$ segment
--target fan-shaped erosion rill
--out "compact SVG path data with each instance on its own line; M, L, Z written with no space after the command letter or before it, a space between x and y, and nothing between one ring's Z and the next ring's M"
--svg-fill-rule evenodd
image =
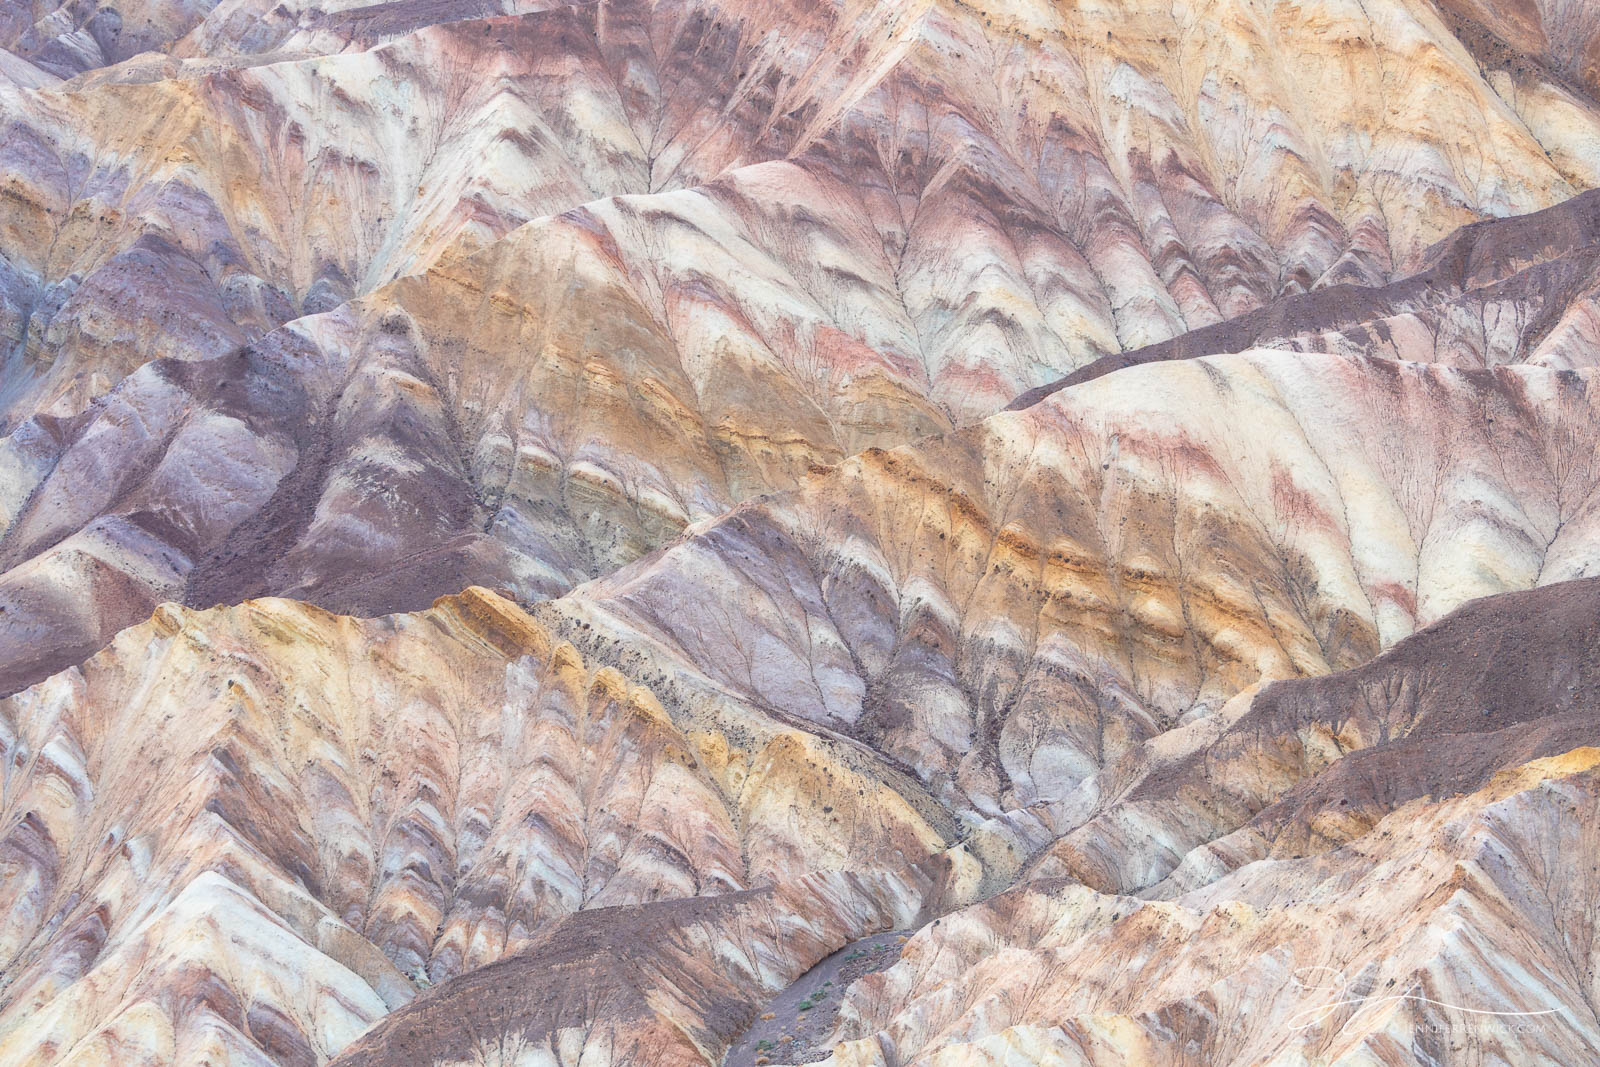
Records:
M0 15L0 1064L33 1067L1002 1065L1600 1064L1600 717L1600 6L1569 0L1046 1L1042 0L468 0L30 0Z

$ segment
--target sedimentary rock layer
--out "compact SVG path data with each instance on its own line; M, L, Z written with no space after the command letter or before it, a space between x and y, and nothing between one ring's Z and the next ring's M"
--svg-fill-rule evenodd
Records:
M854 985L842 1011L834 1063L1119 1063L1134 1053L1153 1063L1188 1063L1198 1048L1208 1063L1241 1064L1304 1057L1314 1062L1580 1062L1600 1029L1593 1007L1593 864L1587 858L1596 823L1596 584L1586 580L1475 601L1361 668L1321 678L1273 684L1223 717L1162 739L1100 778L1102 810L1034 862L1019 888L940 920L914 937L897 966ZM1500 963L1513 943L1517 964Z
M853 986L833 1064L1123 1064L1312 1062L1583 1063L1600 1030L1593 1008L1594 849L1597 749L1588 747L1509 769L1466 796L1416 799L1343 848L1307 859L1257 862L1212 885L1163 902L1102 895L1070 881L1032 883L941 921L915 936L898 965ZM1503 962L1509 945L1515 945L1516 965Z
M1599 635L1600 14L1576 0L1113 0L1065 4L1028 0L384 0L29 0L0 14L0 1062L42 1066L715 1065L735 1046L761 1064L829 1054L836 1065L1581 1063L1595 1043L1596 639ZM831 952L891 929L874 969L828 971ZM785 1032L816 994L835 1016Z
M734 893L742 901L697 966L701 977L742 956L751 982L780 984L847 939L904 923L940 894L959 894L963 868L928 860L943 843L914 782L860 746L840 745L716 700L681 701L664 675L633 679L591 662L511 604L486 591L471 591L417 615L358 621L282 600L196 613L170 604L90 661L0 704L5 784L0 860L4 865L0 1057L8 1063L54 1063L69 1051L87 1064L129 1046L158 1061L243 1056L242 1062L322 1062L422 986L527 950L574 911ZM857 873L791 885L788 878L829 869ZM749 943L749 931L775 923L767 945Z
M590 585L558 604L616 619L748 698L858 736L911 765L954 809L991 814L1058 798L1116 755L1263 680L1348 668L1474 597L1590 574L1595 556L1595 421L1588 373L1525 367L1475 371L1329 355L1264 351L1133 368L1057 394L1037 405L916 446L856 456L803 490L740 509L656 557Z
M1427 244L1473 218L1549 206L1594 183L1595 108L1553 65L1486 72L1427 3L1391 0L1368 11L1282 7L1265 20L1232 3L983 10L950 3L743 8L622 3L501 7L215 8L170 49L170 66L130 61L56 87L4 92L8 203L0 243L9 352L4 366L3 598L38 652L0 656L0 685L10 689L78 659L167 597L203 604L281 593L364 614L414 608L476 580L539 599L611 570L753 494L794 486L814 466L969 422L1095 359L1218 323L1287 295L1343 282L1381 283L1419 263ZM1531 357L1514 325L1571 310L1561 359L1581 364L1586 302L1531 285L1500 303L1473 360ZM123 508L141 474L189 470L149 516ZM1558 52L1577 55L1578 23L1554 9L1541 15ZM198 474L185 447L201 443L227 473ZM119 475L84 486L81 463L104 469L114 453ZM1397 340L1378 354L1415 356L1408 331Z
M1283 297L1255 311L1136 350L1105 356L1052 383L1022 393L1008 408L1022 409L1057 391L1128 366L1264 347L1305 351L1359 352L1403 360L1475 367L1525 363L1570 369L1592 365L1595 358L1596 300L1600 287L1600 194L1588 192L1542 212L1468 225L1427 251L1424 271L1386 286L1339 285Z

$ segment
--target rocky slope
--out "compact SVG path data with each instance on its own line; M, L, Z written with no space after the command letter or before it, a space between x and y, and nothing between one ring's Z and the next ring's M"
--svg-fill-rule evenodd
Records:
M1073 1064L1164 1063L1584 1063L1600 1032L1594 1005L1594 867L1588 860L1596 826L1596 750L1592 746L1509 769L1478 790L1452 798L1422 798L1399 808L1350 845L1323 855L1253 864L1213 885L1161 902L1102 895L1076 883L1034 882L942 921L915 937L894 969L864 978L849 994L853 1017L829 1064L1069 1063ZM1513 943L1518 962L1514 969L1496 963Z
M0 11L0 1011L0 1062L34 1065L611 1064L938 1064L1579 1064L1600 1041L1593 882L1599 586L1600 15L1572 0L1041 3L1037 0L470 2L43 0Z
M1600 291L1595 242L1600 221L1600 194L1588 191L1543 212L1467 225L1424 253L1424 270L1388 285L1369 287L1342 284L1281 298L1257 310L1144 348L1106 355L1061 378L1021 394L1008 407L1022 409L1055 392L1132 365L1263 348L1371 354L1398 360L1478 367L1525 363L1569 369L1593 365L1597 297Z
M363 614L414 609L476 580L539 599L606 572L756 493L793 486L812 466L968 423L1096 359L1272 307L1285 294L1407 274L1429 243L1468 219L1553 205L1594 182L1597 111L1555 60L1509 73L1485 69L1430 5L1392 0L1372 12L1283 8L1265 22L1238 6L978 9L951 3L726 9L628 3L487 8L394 4L338 10L219 6L156 61L130 61L52 88L5 92L8 207L0 235L8 357L0 401L4 440L0 596L40 654L0 656L0 686L12 689L82 657L166 598L202 604L280 593ZM1585 358L1584 231L1543 254L1567 273L1557 293L1542 272L1490 306L1468 305L1459 362ZM1414 358L1436 324L1403 322L1341 345ZM188 472L143 514L141 476L164 467ZM1571 52L1583 19L1551 10L1549 39ZM1565 314L1541 351L1519 352L1530 323ZM188 445L199 444L228 474L196 473ZM121 476L83 481L113 453ZM1428 77L1395 81L1383 72L1422 66ZM1314 98L1299 89L1305 70L1322 72Z
M929 392L911 327L853 339L834 324L895 305L868 295L830 321L776 265L759 283L726 254L734 236L716 238L718 202L740 212L775 194L805 199L788 163L746 169L705 189L665 197L672 213L620 199L526 227L482 253L324 314L302 319L222 358L149 363L81 415L29 419L1 445L0 600L33 656L11 647L0 661L0 684L12 689L83 657L167 598L203 606L267 594L297 595L336 610L369 613L415 608L478 580L531 600L557 594L634 559L753 493L799 485L817 465L952 427L960 415ZM1522 363L1565 369L1590 365L1596 201L1587 194L1547 213L1471 228L1432 249L1424 272L1376 290L1338 286L1280 299L1255 312L1136 352L1100 357L1018 405L1125 365L1261 344L1475 367Z
M990 814L1058 797L1128 747L1227 700L1258 680L1348 668L1473 597L1591 574L1596 552L1596 427L1588 374L1527 367L1468 372L1376 359L1264 351L1128 369L919 446L855 456L805 490L742 508L654 558L585 587L559 605L611 620L672 651L747 698L859 736L907 761L954 808Z
M943 840L914 784L865 748L832 742L718 701L682 702L666 679L656 685L681 710L670 715L649 685L594 662L492 592L472 590L418 615L354 621L289 601L260 601L199 614L169 605L97 656L0 706L4 767L4 1009L0 1013L0 1055L9 1063L54 1062L69 1052L86 1063L129 1045L184 1063L253 1044L273 1062L321 1062L416 990L539 944L554 922L578 910L717 896L766 885L718 936L716 951L749 960L752 980L780 984L844 941L917 914L920 897L959 892L964 869L934 856ZM795 923L768 945L748 944L740 930ZM857 874L787 884L793 873L844 868Z
M916 936L895 968L853 986L842 1011L834 1063L1124 1062L1131 1049L1152 1063L1213 1062L1582 1062L1600 1033L1595 996L1592 838L1595 830L1596 585L1586 580L1477 601L1352 672L1270 686L1202 740L1153 746L1104 779L1123 792L1033 864L1019 888L939 921ZM1133 895L1192 845L1180 866L1156 886ZM1495 962L1515 942L1516 972Z

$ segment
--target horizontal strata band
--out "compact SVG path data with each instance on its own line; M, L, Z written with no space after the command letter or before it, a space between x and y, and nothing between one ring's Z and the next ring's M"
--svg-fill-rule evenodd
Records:
M486 1067L1294 1063L1583 1064L1600 1044L1593 970L1600 440L1592 383L1600 345L1600 5L1541 0L1304 0L1299 4L748 0L388 0L361 4L38 0L0 12L0 1065L482 1065Z

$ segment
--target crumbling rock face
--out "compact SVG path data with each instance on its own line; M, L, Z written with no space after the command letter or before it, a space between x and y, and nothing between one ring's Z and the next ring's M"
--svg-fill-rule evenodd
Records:
M1129 366L1265 347L1300 351L1363 353L1395 359L1473 367L1526 363L1569 369L1592 366L1595 352L1596 295L1600 290L1600 194L1588 191L1543 212L1467 225L1427 251L1423 271L1385 286L1336 285L1279 299L1255 311L1141 349L1104 356L1058 380L1022 393L1008 408L1023 409L1053 393Z
M1506 770L1464 797L1418 799L1399 808L1350 845L1314 858L1257 862L1212 885L1160 902L1100 894L1071 882L1032 882L922 930L890 971L866 976L851 989L832 1064L1056 1063L1109 1065L1129 1062L1243 1064L1274 1062L1582 1062L1600 1030L1593 1007L1593 913L1597 749L1587 747ZM1513 943L1520 963L1514 968L1487 963Z
M1279 682L1241 700L1216 728L1157 741L1102 776L1103 808L1035 860L1016 889L938 920L915 937L897 966L852 986L841 1012L834 1063L998 1062L1009 1056L1041 1062L1113 1063L1133 1049L1153 1063L1186 1063L1198 1047L1211 1063L1253 1063L1298 1056L1335 1062L1402 1055L1447 1062L1579 1060L1600 1025L1592 1009L1593 865L1583 853L1595 829L1596 583L1586 579L1476 600L1359 668L1318 678ZM1508 940L1519 945L1516 971L1477 962ZM1171 873L1152 887L1150 869Z
M35 0L0 12L0 1062L33 1065L702 1065L741 1063L930 1064L1579 1063L1599 1041L1594 869L1600 317L1600 15L1577 0L1119 1L550 0Z
M1101 8L782 4L753 11L712 4L259 6L244 0L201 11L161 60L130 59L57 86L6 90L7 208L0 231L0 315L9 338L0 400L4 594L32 649L0 657L0 686L10 690L75 661L170 597L204 605L278 593L361 614L414 609L477 580L538 600L604 574L754 495L794 487L816 466L970 423L1077 368L1300 299L1381 283L1430 262L1426 247L1465 221L1555 205L1594 183L1595 111L1542 66L1501 93L1426 3L1391 0L1370 13L1279 8L1265 24L1230 2L1182 11L1137 2ZM1492 301L1480 272L1445 278L1445 311L1418 296L1352 336L1340 315L1312 314L1292 344L1385 356L1462 362L1587 365L1587 262L1579 249L1512 274ZM163 496L159 517L131 522L65 455L109 433L128 485L199 419L234 471ZM199 378L266 377L277 394L261 412L180 385L166 360L218 364ZM1428 77L1374 92L1385 71L1416 67ZM1568 41L1575 22L1551 8L1549 41ZM51 514L49 536L22 529L24 511ZM1315 71L1320 91L1307 101L1292 86Z
M548 1056L558 1062L692 1065L716 1061L734 1036L753 1020L755 999L782 987L838 945L866 931L895 925L895 915L915 914L916 897L904 886L839 875L816 875L801 882L702 899L666 901L624 908L586 911L560 923L523 953L468 973L391 1015L333 1062L351 1067L412 1063L515 1063Z
M927 864L943 840L865 751L841 754L812 735L705 701L667 713L648 687L589 661L508 602L476 589L419 614L362 622L282 600L196 613L169 604L86 663L6 701L0 712L7 772L3 814L5 1007L0 1015L0 1049L8 1063L52 1063L62 1049L101 1050L158 1042L180 1061L240 1043L321 1062L422 986L530 949L555 922L582 909L716 897L785 881L793 871L849 869L857 874L783 889L767 911L797 928L760 950L739 933L765 920L746 914L714 940L717 953L748 958L751 981L773 983L854 936L906 923L924 896L959 895L961 874L945 861Z
M1594 636L1600 617L1593 578L1475 600L1360 667L1339 674L1276 683L1232 704L1200 744L1141 754L1096 782L1100 809L1033 861L1033 877L1072 877L1103 890L1164 896L1199 887L1257 858L1291 858L1328 850L1366 834L1384 815L1417 798L1473 792L1499 771L1587 744L1593 739Z
M560 603L597 612L670 649L737 693L864 739L911 766L952 808L986 816L1058 799L1133 746L1223 704L1256 681L1347 669L1473 597L1589 574L1594 556L1595 428L1588 374L1528 368L1467 372L1373 359L1263 352L1124 370L956 435L854 458L804 490L740 509L651 560L622 570Z

